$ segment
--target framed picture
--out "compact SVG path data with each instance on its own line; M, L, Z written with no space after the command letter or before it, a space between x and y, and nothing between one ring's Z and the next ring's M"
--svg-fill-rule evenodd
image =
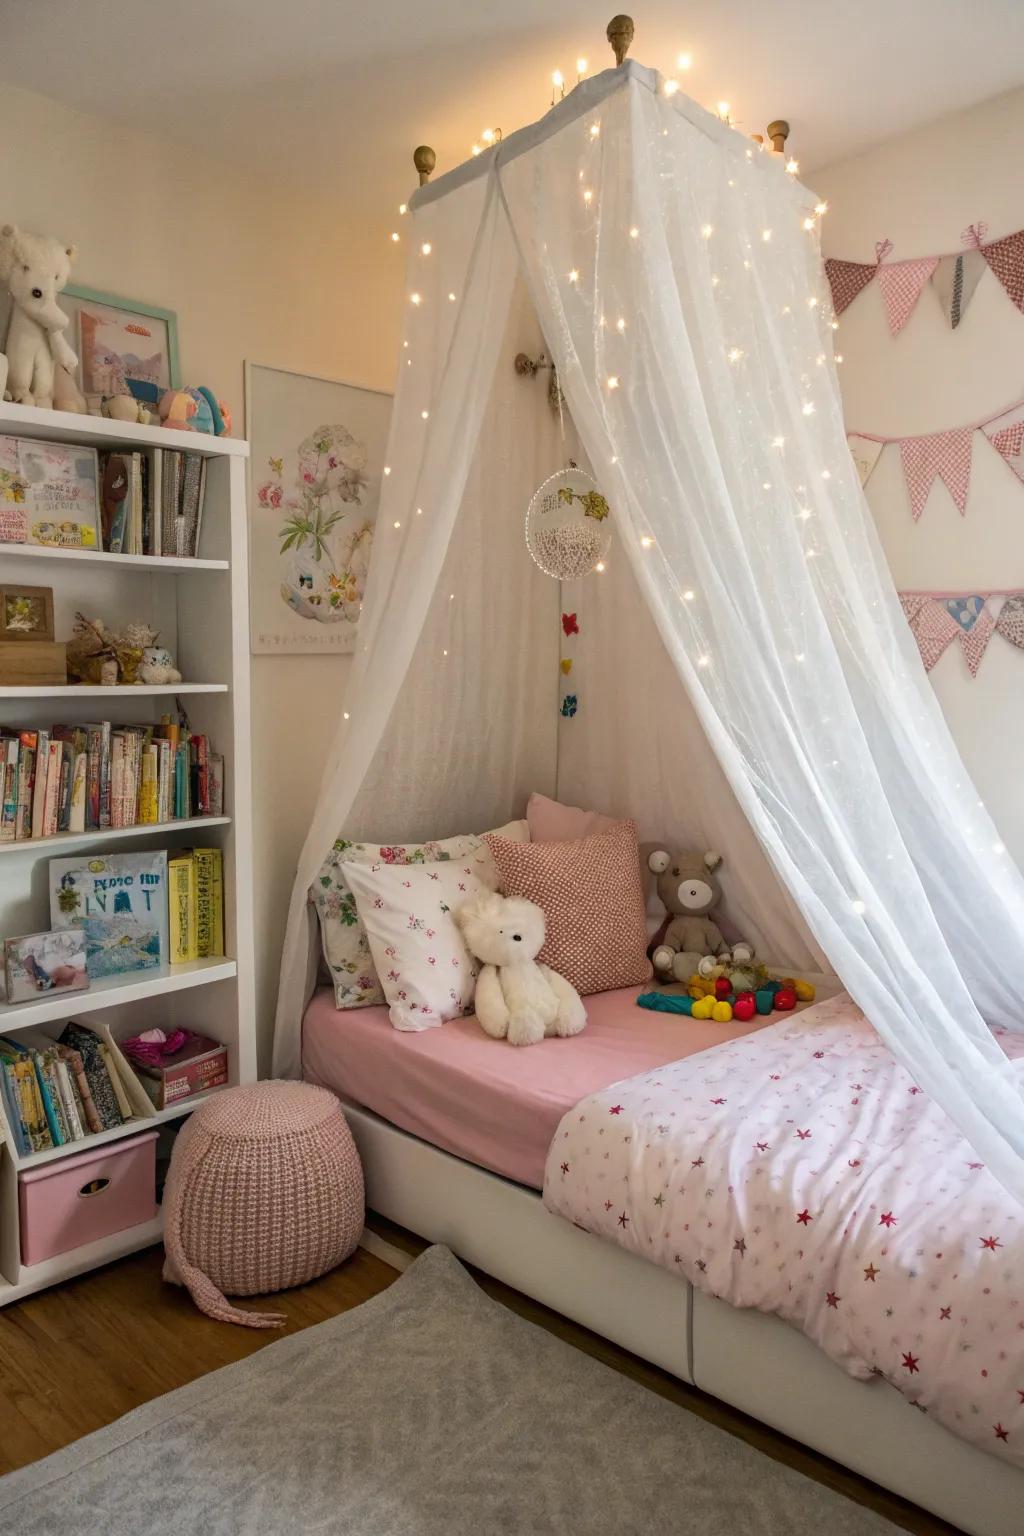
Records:
M45 587L21 587L2 585L0 589L0 641L54 641L53 590Z
M8 1003L16 1003L35 1000L49 992L87 990L90 983L87 969L85 932L80 927L8 939L3 943Z
M154 404L166 389L180 387L176 313L104 292L69 284L57 299L60 306L71 319L68 338L80 358L77 381L91 409L98 409L101 397L127 391L147 404Z
M355 648L359 615L373 543L392 405L391 395L347 384L247 363L245 369L246 423L251 453L249 464L249 528L251 600L251 650L257 654L347 653Z

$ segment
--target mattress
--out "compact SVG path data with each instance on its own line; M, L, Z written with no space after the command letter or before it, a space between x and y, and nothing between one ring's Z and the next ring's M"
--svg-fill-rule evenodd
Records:
M474 1017L456 1019L420 1034L394 1030L385 1006L337 1011L331 988L322 988L312 998L303 1020L303 1075L424 1140L466 1160L540 1191L548 1149L562 1116L585 1096L635 1075L700 1052L763 1027L766 1019L722 1024L637 1008L635 988L587 997L588 1025L580 1035L568 1039L550 1038L530 1047L514 1047L486 1036Z

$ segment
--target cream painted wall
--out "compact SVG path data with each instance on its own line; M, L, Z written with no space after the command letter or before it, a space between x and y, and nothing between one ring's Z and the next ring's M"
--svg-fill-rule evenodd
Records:
M1020 145L1024 136L1024 90L1017 90L816 173L809 180L831 204L822 231L826 255L872 261L876 239L891 238L895 259L956 251L965 226L984 219L992 239L1024 227L1024 185L1020 171ZM890 337L877 284L869 286L843 314L837 336L844 360L840 370L848 427L884 434L918 434L975 422L1024 397L1024 320L993 276L986 272L957 331L948 328L929 284L901 335ZM935 487L917 526L911 519L896 446L886 448L866 488L897 586L903 588L1024 587L1024 487L980 435L975 435L971 494L963 519L942 486ZM1024 751L1024 655L995 634L973 681L958 645L952 645L930 675L958 745L1008 848L1024 867L1024 793L1020 779Z
M74 275L80 283L164 305L178 312L183 376L187 382L209 384L234 407L237 432L243 431L243 359L386 389L393 387L402 255L363 236L357 218L346 213L342 178L334 185L303 185L294 192L41 97L7 90L0 160L0 220L76 241L80 252ZM287 900L347 676L347 657L253 657L253 686L257 1003L262 1066L269 1067L269 1045Z

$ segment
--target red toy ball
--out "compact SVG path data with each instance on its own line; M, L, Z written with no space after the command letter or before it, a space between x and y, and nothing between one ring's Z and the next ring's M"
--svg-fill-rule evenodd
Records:
M727 998L732 991L732 985L727 977L722 976L715 979L715 996L717 1000L723 1000Z
M753 1018L756 1011L756 1000L753 992L747 992L738 995L733 1006L733 1017L742 1022L746 1022Z
M790 987L782 987L775 993L774 1005L777 1010L788 1011L795 1008L797 1000L795 990Z

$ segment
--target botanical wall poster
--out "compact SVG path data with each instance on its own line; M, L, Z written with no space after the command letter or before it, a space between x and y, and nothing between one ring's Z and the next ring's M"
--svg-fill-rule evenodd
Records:
M353 650L374 535L392 401L389 395L345 384L250 364L246 368L247 435L251 446L249 512L252 652L262 654L344 653Z

